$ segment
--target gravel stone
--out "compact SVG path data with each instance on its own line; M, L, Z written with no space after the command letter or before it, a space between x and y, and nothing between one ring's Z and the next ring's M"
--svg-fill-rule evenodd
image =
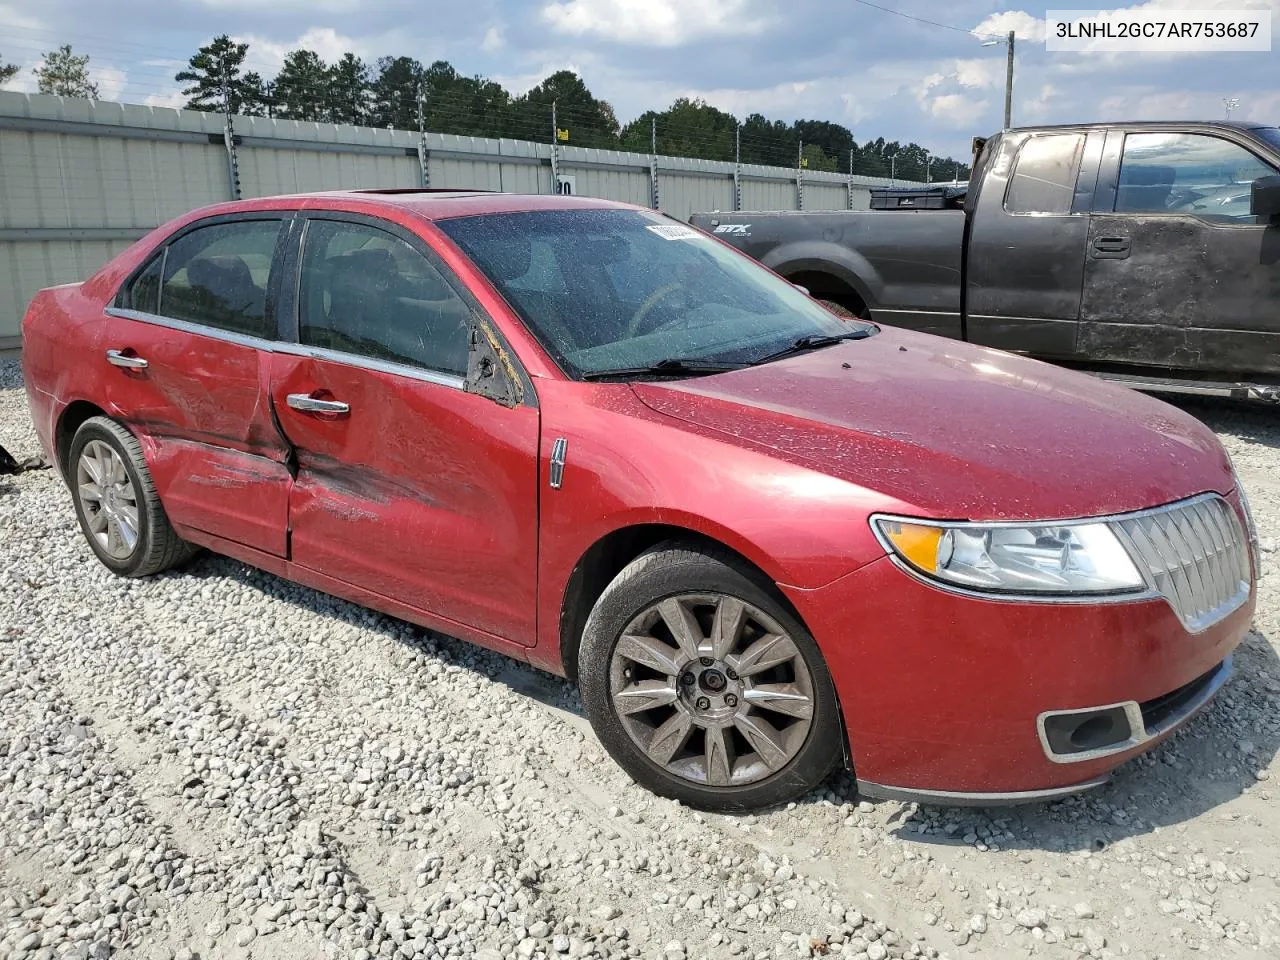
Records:
M175 573L139 582L110 576L84 545L60 477L45 469L0 481L0 957L327 960L594 957L600 960L828 956L873 960L978 956L1097 957L1269 956L1280 939L1275 761L1280 735L1280 423L1273 410L1180 400L1224 440L1250 499L1265 549L1253 629L1236 652L1236 675L1215 701L1180 732L1093 792L1027 808L952 809L859 799L850 775L839 773L794 805L745 817L709 816L645 793L610 762L583 721L573 686L523 665L204 553ZM15 361L0 361L0 443L20 460L39 454Z

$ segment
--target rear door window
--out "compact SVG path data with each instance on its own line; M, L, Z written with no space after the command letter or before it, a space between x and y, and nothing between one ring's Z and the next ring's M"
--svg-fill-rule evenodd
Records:
M268 291L282 219L266 219L223 222L196 228L170 244L163 256L163 269L158 275L158 304L150 308L152 266L136 278L129 293L136 309L233 333L267 339L275 339L275 320L269 304Z
M1071 133L1029 137L1019 151L1005 198L1005 211L1014 214L1046 214L1065 215L1071 212L1085 139L1085 134Z

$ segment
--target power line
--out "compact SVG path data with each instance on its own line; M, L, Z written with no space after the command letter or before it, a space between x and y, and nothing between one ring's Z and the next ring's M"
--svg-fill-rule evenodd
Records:
M918 23L923 24L976 36L988 36L984 34L977 34L971 29L941 22L909 14L866 0L853 0L857 4L904 19Z

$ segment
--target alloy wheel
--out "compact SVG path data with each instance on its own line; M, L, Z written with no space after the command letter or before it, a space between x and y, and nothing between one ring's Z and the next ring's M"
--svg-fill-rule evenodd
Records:
M104 552L114 560L127 560L137 547L139 536L139 506L136 492L123 460L116 450L104 441L95 439L89 441L81 451L76 468L76 492L90 532Z
M757 782L784 768L803 747L812 725L814 710L814 682L806 662L789 633L760 608L727 594L693 594L669 597L651 605L631 621L616 643L610 666L610 702L627 733L652 762L672 774L697 784L715 787L739 786Z

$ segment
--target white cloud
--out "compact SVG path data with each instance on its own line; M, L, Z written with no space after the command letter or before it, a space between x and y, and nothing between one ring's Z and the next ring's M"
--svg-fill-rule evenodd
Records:
M553 73L566 70L582 77L582 70L573 62L557 61L545 62L538 70L516 75L496 75L490 78L505 88L514 96L520 96L536 86Z
M506 44L503 28L495 25L489 27L485 34L480 46L482 51L488 53L495 53L503 49Z
M98 87L100 99L114 101L119 100L127 84L127 76L125 72L109 64L98 65L91 61L88 68L89 77Z
M18 7L5 3L0 3L0 26L27 30L38 29L43 26L41 21L24 12L20 12ZM4 52L1 47L0 52Z
M1023 11L1004 11L987 17L974 28L972 33L981 37L1004 37L1010 30L1014 31L1016 39L1044 43L1046 28L1045 20Z
M952 129L971 129L990 107L986 100L969 94L951 93L933 97L928 105L929 114L942 126Z
M351 13L360 11L361 0L273 0L270 6L274 11L295 10L306 13L321 11L333 13ZM204 6L221 10L246 10L257 12L263 9L262 0L203 0Z
M148 95L143 102L146 106L173 108L181 108L187 103L187 97L179 90L174 90L166 93Z
M255 71L265 76L274 75L281 67L287 54L298 49L313 51L325 62L331 63L339 59L348 51L369 61L385 51L382 45L368 38L359 40L340 34L332 27L311 27L294 41L283 43L255 35L236 35L232 37L234 41L251 45L245 65L246 71Z
M564 0L549 3L541 8L541 18L558 32L575 36L590 36L631 45L674 47L704 38L752 35L761 33L768 25L770 19L750 13L748 0L601 0Z

